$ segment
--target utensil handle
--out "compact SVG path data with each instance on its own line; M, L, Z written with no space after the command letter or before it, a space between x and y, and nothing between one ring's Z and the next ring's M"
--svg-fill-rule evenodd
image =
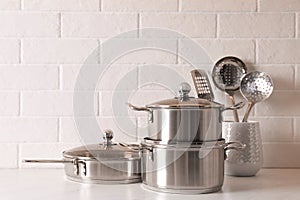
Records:
M249 102L248 105L247 110L246 111L242 122L247 122L249 115L250 112L254 104L253 102Z
M58 160L52 159L54 160L48 159L25 159L21 161L24 163L73 163L73 161L71 160Z
M233 110L234 121L236 122L240 122L239 121L238 111L237 110ZM229 97L231 101L232 105L235 105L235 100L233 95L229 95Z
M244 107L245 103L244 102L240 102L230 107L223 108L222 111L222 112L225 111L229 110L233 110L242 109L240 108Z

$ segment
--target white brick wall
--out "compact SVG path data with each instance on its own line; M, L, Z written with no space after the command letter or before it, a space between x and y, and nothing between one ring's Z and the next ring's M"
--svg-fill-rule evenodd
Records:
M224 0L221 2L218 0L181 0L181 10L184 11L199 11L220 12L237 12L246 11L244 12L251 11L256 11L256 0Z
M100 5L99 0L63 0L65 1L57 0L21 0L23 1L24 9L27 10L56 11L98 11L100 7Z
M89 14L85 13L83 14L77 13L79 14L69 14L67 13L62 15L62 37L96 37L103 38L111 36L127 31L132 30L137 28L137 20L138 22L137 14L101 14L97 13Z
M291 13L283 14L277 14L279 13L273 14L258 13L252 14L221 14L219 17L219 29L220 27L219 33L220 37L247 38L263 38L265 37L270 38L274 37L275 38L281 38L281 37L285 38L294 37L295 31L295 14L289 14Z
M9 37L35 37L33 36L42 37L57 37L59 33L59 14L47 13L41 13L19 12L10 12L4 13L4 12L0 14L0 25L1 29L0 36Z
M3 0L1 1L0 2L0 9L3 10L16 10L20 9L21 5L21 4L20 0Z
M19 63L20 61L20 40L14 39L0 39L0 47L1 45L0 54L0 64L8 64Z
M177 11L178 7L178 2L173 0L161 0L153 2L154 1L148 0L102 0L103 4L102 7L103 7L102 11L123 11L127 12L132 11L151 11L155 12L160 11Z
M300 162L293 158L300 152L300 39L300 1L294 0L174 0L8 0L0 0L0 150L6 152L4 160L0 162L0 168L35 167L61 167L57 165L30 165L19 162L25 158L61 158L61 151L81 144L73 118L73 92L78 73L87 57L96 49L101 50L98 46L109 38L123 32L148 27L156 27L174 30L193 38L205 51L208 57L201 55L192 55L193 51L186 43L184 38L168 41L167 34L154 39L152 34L135 30L127 38L114 41L116 45L122 45L134 38L136 47L142 45L138 40L140 36L152 39L151 44L163 44L173 50L174 54L159 50L147 49L137 50L124 55L111 63L108 69L101 74L94 97L96 118L102 129L109 128L114 129L116 141L128 141L133 142L147 134L134 126L145 126L146 115L129 111L125 103L129 101L138 105L144 105L159 99L172 97L173 93L161 86L154 84L143 86L145 80L156 82L163 80L171 80L170 73L161 71L156 74L150 71L165 67L171 68L192 84L189 72L193 67L177 53L186 52L195 62L197 66L210 72L214 62L225 55L234 55L246 62L248 69L265 71L273 77L276 91L268 101L257 104L250 115L252 120L260 121L264 147L265 167L300 167ZM125 94L132 92L129 99L118 99L117 109L123 112L118 113L120 118L129 115L132 127L128 133L117 123L112 112L112 92L119 82L130 72L129 76L118 92ZM88 63L94 70L103 59L118 51L117 46L103 56L96 52ZM216 97L228 104L228 99L219 91L215 91ZM178 83L175 81L167 87L175 88ZM231 118L230 113L225 113L226 118ZM85 113L81 113L84 118L90 117ZM91 93L82 93L85 98ZM99 142L102 136L99 132ZM243 115L244 110L238 112Z

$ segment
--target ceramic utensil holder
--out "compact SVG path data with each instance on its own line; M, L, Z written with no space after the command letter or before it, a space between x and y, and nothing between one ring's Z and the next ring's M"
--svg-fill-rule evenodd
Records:
M233 176L255 176L262 166L263 162L263 158L262 141L260 131L260 127L259 122L222 122L222 135L226 142L231 141L238 141L246 145L246 147L240 151L232 150L227 151L227 158L225 162L225 174Z

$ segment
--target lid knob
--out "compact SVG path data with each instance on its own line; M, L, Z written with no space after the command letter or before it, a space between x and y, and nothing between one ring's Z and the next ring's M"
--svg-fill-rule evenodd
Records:
M113 131L109 129L105 129L107 130L104 130L104 134L105 134L103 138L104 140L104 144L108 145L111 144L112 144L113 135Z
M191 89L191 87L187 82L183 82L180 84L179 91L179 95L181 99L181 100L185 100L190 97L188 95Z

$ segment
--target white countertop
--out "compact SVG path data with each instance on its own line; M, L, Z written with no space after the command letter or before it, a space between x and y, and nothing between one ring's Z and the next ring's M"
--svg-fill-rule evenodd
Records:
M225 176L225 179L222 191L217 193L193 195L184 195L160 193L145 190L141 184L114 185L84 184L76 183L65 179L63 169L12 169L10 170L0 170L0 199L3 200L73 200L133 200L152 200L156 199L163 200L191 200L195 199L208 200L220 199L233 200L257 200L261 199L265 200L269 199L276 200L288 199L291 200L300 198L300 169L264 169L259 172L257 176L245 178Z

